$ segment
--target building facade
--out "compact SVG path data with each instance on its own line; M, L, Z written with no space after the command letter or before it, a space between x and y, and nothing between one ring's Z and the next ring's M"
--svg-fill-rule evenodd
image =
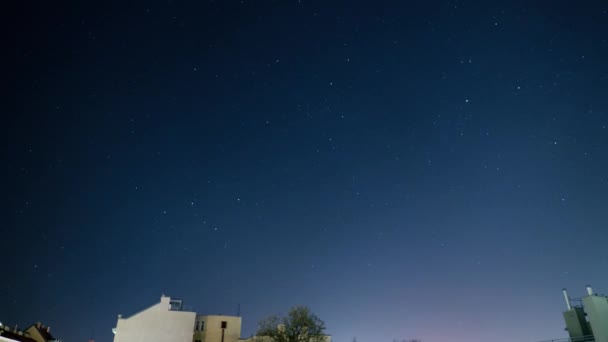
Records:
M54 342L59 340L52 336L50 332L50 326L45 326L39 322L33 325L32 325L25 330L25 333L29 335L33 339L38 342Z
M242 319L238 316L210 315L197 315L195 312L184 310L181 300L171 298L164 295L160 297L160 302L125 319L119 314L116 327L112 329L114 336L114 342L274 342L266 337L253 337L245 339L240 339ZM327 335L323 337L323 342L331 342L331 336Z
M571 341L583 341L608 342L608 296L595 294L590 286L587 286L587 295L579 299L571 299L564 288L563 292L566 302L567 310L563 312L564 321Z
M113 330L114 336L114 342L238 342L241 332L241 317L217 315L198 315L194 312L184 310L181 300L173 299L163 295L158 303L127 318L119 315L116 326Z
M193 342L193 336L196 313L182 310L182 304L181 300L173 300L169 297L164 295L160 297L160 302L125 319L119 314L116 326L113 330L114 336L114 342Z
M39 322L32 325L23 331L19 330L16 326L13 330L8 326L0 324L0 342L5 341L32 342L61 342L61 341L52 336L50 332L50 327L46 326Z
M240 339L241 331L241 317L217 315L212 315L202 316L196 316L196 320L194 336L194 342L235 342Z

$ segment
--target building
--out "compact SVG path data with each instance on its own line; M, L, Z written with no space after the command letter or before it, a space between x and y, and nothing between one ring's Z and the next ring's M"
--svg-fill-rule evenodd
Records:
M272 342L268 337L253 337L246 339L241 339L241 317L237 316L211 315L198 315L194 312L185 310L181 300L162 295L158 303L127 318L118 315L116 327L112 329L114 336L114 342ZM324 336L324 342L331 342L331 336Z
M583 341L604 342L608 342L608 296L595 294L590 286L587 286L587 295L579 299L569 297L566 289L562 290L566 302L567 310L563 312L563 316L570 339L573 342Z
M25 342L61 342L50 334L50 327L46 327L39 322L30 326L26 330L22 331L15 327L13 330L9 327L4 325L0 325L0 342L12 341Z
M241 317L234 316L212 315L208 315L206 316L197 316L196 320L194 338L194 342L235 342L240 339L241 331Z
M196 313L182 310L182 300L173 300L169 297L163 295L158 303L127 318L118 315L117 326L113 328L114 338L114 342L192 342Z
M51 335L49 326L45 326L39 322L33 325L32 325L25 330L28 335L37 342L52 342L59 341Z
M164 295L160 297L160 302L125 319L119 314L116 326L113 330L114 335L114 342L238 342L241 332L241 317L217 315L198 315L194 312L184 310L181 300L171 298Z
M6 326L0 326L0 342L36 342L36 341L23 332L17 329L12 329Z

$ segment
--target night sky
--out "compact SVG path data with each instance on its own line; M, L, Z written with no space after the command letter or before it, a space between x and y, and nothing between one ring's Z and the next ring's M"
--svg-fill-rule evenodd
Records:
M111 342L117 314L128 316L159 301L161 293L179 298L199 313L235 315L240 303L244 338L255 332L258 320L298 304L307 305L324 320L335 342L390 342L394 338L421 338L424 342L533 341L566 336L561 314L565 307L560 289L567 287L576 298L588 283L600 292L608 292L608 2L604 1L181 1L26 2L4 10L6 31L1 163L2 200L0 322L23 327L40 320L67 342L87 341Z

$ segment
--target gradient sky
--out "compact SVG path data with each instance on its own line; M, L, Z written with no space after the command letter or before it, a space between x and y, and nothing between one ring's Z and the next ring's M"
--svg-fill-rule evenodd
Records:
M97 342L111 342L117 314L129 315L158 301L161 293L180 298L201 314L235 314L240 303L245 337L253 333L260 318L306 304L324 320L335 342L391 342L393 338L420 338L425 342L514 342L564 337L562 287L578 297L590 283L599 291L608 291L608 9L607 1L177 1L166 1L27 2L5 11L11 38L5 44L5 108L1 159L2 199L0 321L22 327L40 320L67 342L86 341L92 334Z

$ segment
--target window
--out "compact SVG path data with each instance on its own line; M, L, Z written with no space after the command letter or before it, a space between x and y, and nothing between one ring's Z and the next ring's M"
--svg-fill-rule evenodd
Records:
M205 322L204 321L200 321L200 331L203 331L204 329L204 324Z
M182 311L182 300L176 299L172 299L174 300L170 300L170 311Z
M226 329L227 327L227 323L226 321L222 321L221 323L221 327L222 329Z
M199 321L196 321L196 323L195 330L198 331L199 329Z

